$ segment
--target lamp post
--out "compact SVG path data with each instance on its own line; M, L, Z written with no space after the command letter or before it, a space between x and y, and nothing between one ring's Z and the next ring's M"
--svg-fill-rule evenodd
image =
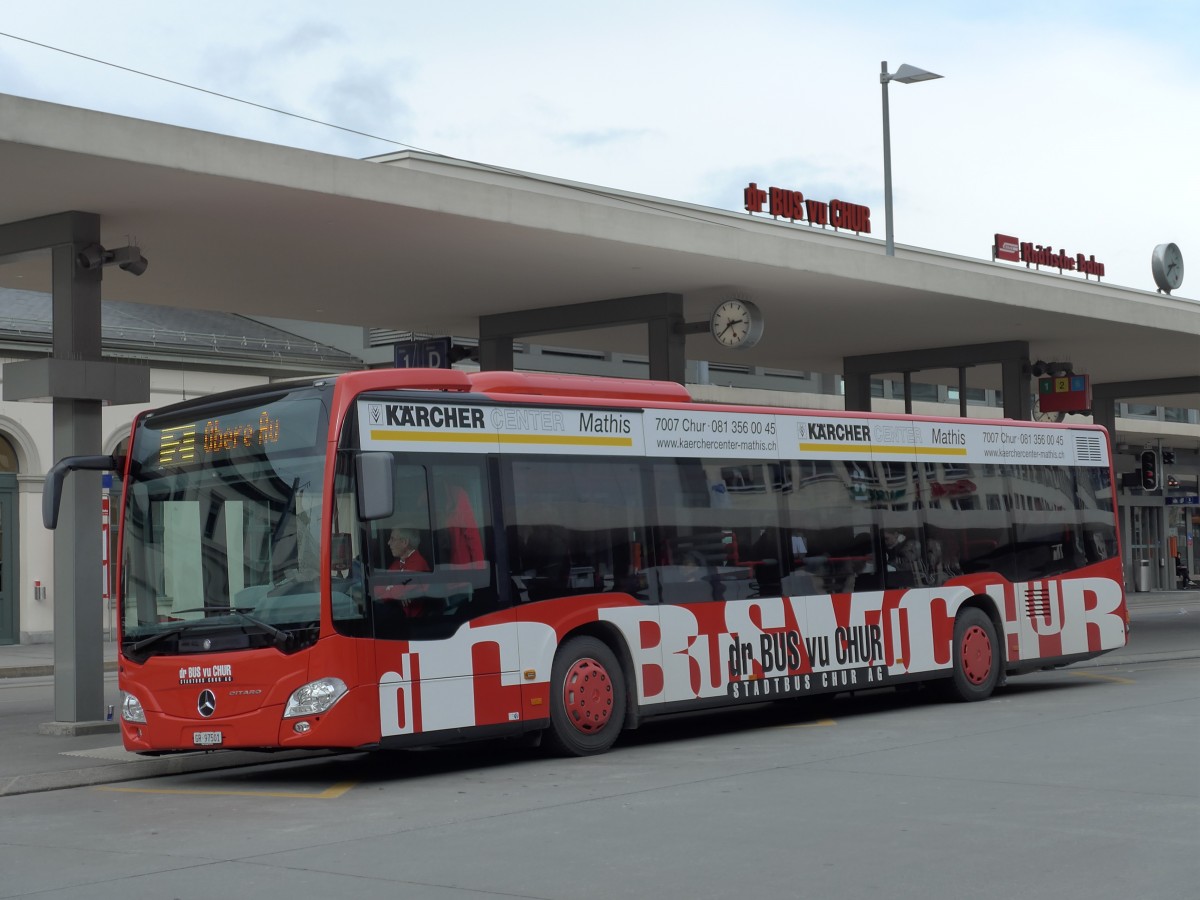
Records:
M936 79L943 76L903 63L896 72L889 74L886 61L882 61L880 77L882 92L884 175L885 213L885 251L887 256L894 256L894 240L891 177L890 130L888 88L889 82L894 81L906 84Z

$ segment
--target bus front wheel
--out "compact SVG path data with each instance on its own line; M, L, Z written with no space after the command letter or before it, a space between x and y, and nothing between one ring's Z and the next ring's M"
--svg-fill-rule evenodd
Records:
M992 620L981 609L970 607L961 611L956 618L953 641L952 678L946 685L946 692L951 699L963 701L977 701L986 699L991 695L998 682L1003 663L1001 652Z
M551 725L547 736L551 747L563 755L585 756L604 752L612 746L621 731L625 716L625 687L619 662L609 647L597 638L582 635L569 640L558 650L553 664L550 687Z

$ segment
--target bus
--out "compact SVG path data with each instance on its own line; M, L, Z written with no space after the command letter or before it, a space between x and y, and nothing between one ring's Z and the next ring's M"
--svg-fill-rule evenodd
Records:
M121 454L60 460L48 476L43 512L52 528L64 479L72 469L112 469L120 483L118 569L120 731L126 748L145 755L219 748L372 750L518 736L571 756L604 752L624 731L662 714L922 684L959 701L984 700L1011 675L1070 664L1125 645L1128 627L1108 438L1100 427L697 403L679 384L583 376L397 369L365 371L203 397L140 414Z

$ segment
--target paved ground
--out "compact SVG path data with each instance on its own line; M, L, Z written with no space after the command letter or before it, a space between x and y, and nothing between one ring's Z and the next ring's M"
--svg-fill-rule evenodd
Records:
M41 645L0 646L0 796L136 780L158 776L262 764L276 765L312 754L261 754L233 751L183 754L169 757L147 758L124 752L115 729L93 734L63 736L44 733L53 722L53 646ZM1135 593L1128 596L1133 626L1129 646L1073 668L1099 668L1167 660L1200 658L1200 591ZM118 698L114 671L106 674L106 703L117 706ZM115 668L115 645L104 645L110 670Z
M765 704L718 713L660 719L624 737L608 755L561 760L496 742L424 751L380 752L197 772L0 797L0 897L46 900L125 900L252 896L257 900L353 897L357 900L724 900L731 897L1009 900L1050 897L1058 900L1179 900L1197 895L1200 873L1195 827L1200 820L1200 656L1168 658L1183 632L1198 646L1197 609L1169 602L1135 610L1136 652L1106 665L1034 673L1012 681L987 703L941 703L924 692L886 692L821 704Z

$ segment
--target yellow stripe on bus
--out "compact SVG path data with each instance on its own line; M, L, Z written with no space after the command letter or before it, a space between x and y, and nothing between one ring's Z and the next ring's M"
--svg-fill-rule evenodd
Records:
M385 441L437 442L456 443L488 443L615 447L633 447L632 438L603 436L578 435L522 434L502 434L469 432L457 433L381 430L371 430L370 435L372 440Z
M626 437L554 435L516 435L502 434L497 436L497 440L501 443L522 444L526 443L583 446L614 447L633 447L632 438Z
M412 441L435 442L478 443L494 443L497 439L495 434L474 432L445 434L441 432L410 432L390 430L370 430L370 436L371 440L386 441Z
M862 452L867 453L907 453L919 455L961 456L967 455L967 449L963 447L915 447L911 445L852 445L817 443L805 443L801 442L798 446L800 451L811 452L829 453L833 452L840 453Z

